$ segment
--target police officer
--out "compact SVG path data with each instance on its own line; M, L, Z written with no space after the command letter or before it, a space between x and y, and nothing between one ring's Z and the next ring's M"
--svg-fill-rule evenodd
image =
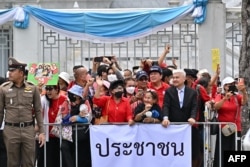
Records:
M0 125L2 124L4 116L4 109L5 111L5 125L3 133L4 139L5 144L7 152L7 167L19 167L21 162L23 167L33 167L35 159L35 134L33 116L33 111L39 128L39 139L40 147L45 143L45 137L43 125L43 121L41 111L41 107L40 94L38 88L34 85L32 83L26 82L24 78L25 74L25 67L27 64L20 62L13 58L9 58L9 81L1 85L0 90Z

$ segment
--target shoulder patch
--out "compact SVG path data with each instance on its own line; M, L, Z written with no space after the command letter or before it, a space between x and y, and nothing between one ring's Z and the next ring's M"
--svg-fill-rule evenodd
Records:
M9 81L4 82L1 86L3 87L8 85L12 82Z
M36 85L31 81L27 81L26 80L27 84L32 85Z

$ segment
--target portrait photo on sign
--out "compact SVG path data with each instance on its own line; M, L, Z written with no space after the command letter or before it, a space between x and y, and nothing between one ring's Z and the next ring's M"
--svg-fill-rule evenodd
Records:
M30 81L37 85L38 83L42 83L45 85L56 85L58 80L59 70L59 64L57 63L31 63L30 65L29 63L28 81Z

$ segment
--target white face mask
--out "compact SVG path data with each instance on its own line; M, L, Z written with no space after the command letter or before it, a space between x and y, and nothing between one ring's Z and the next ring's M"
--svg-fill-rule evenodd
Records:
M133 94L135 91L135 87L131 86L130 87L126 87L126 92L129 94Z
M114 74L109 74L107 77L109 82L112 82L117 80L117 76Z

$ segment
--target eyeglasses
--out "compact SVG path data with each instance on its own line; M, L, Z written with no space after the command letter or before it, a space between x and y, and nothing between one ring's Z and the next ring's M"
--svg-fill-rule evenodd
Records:
M71 93L68 93L68 97L70 101L71 102L75 102L75 101L80 99L80 97L75 95Z
M119 86L113 89L120 90L121 90L125 89L121 86Z
M148 81L148 79L146 78L140 78L139 81Z
M47 91L51 91L55 88L51 87L46 87L45 90Z

